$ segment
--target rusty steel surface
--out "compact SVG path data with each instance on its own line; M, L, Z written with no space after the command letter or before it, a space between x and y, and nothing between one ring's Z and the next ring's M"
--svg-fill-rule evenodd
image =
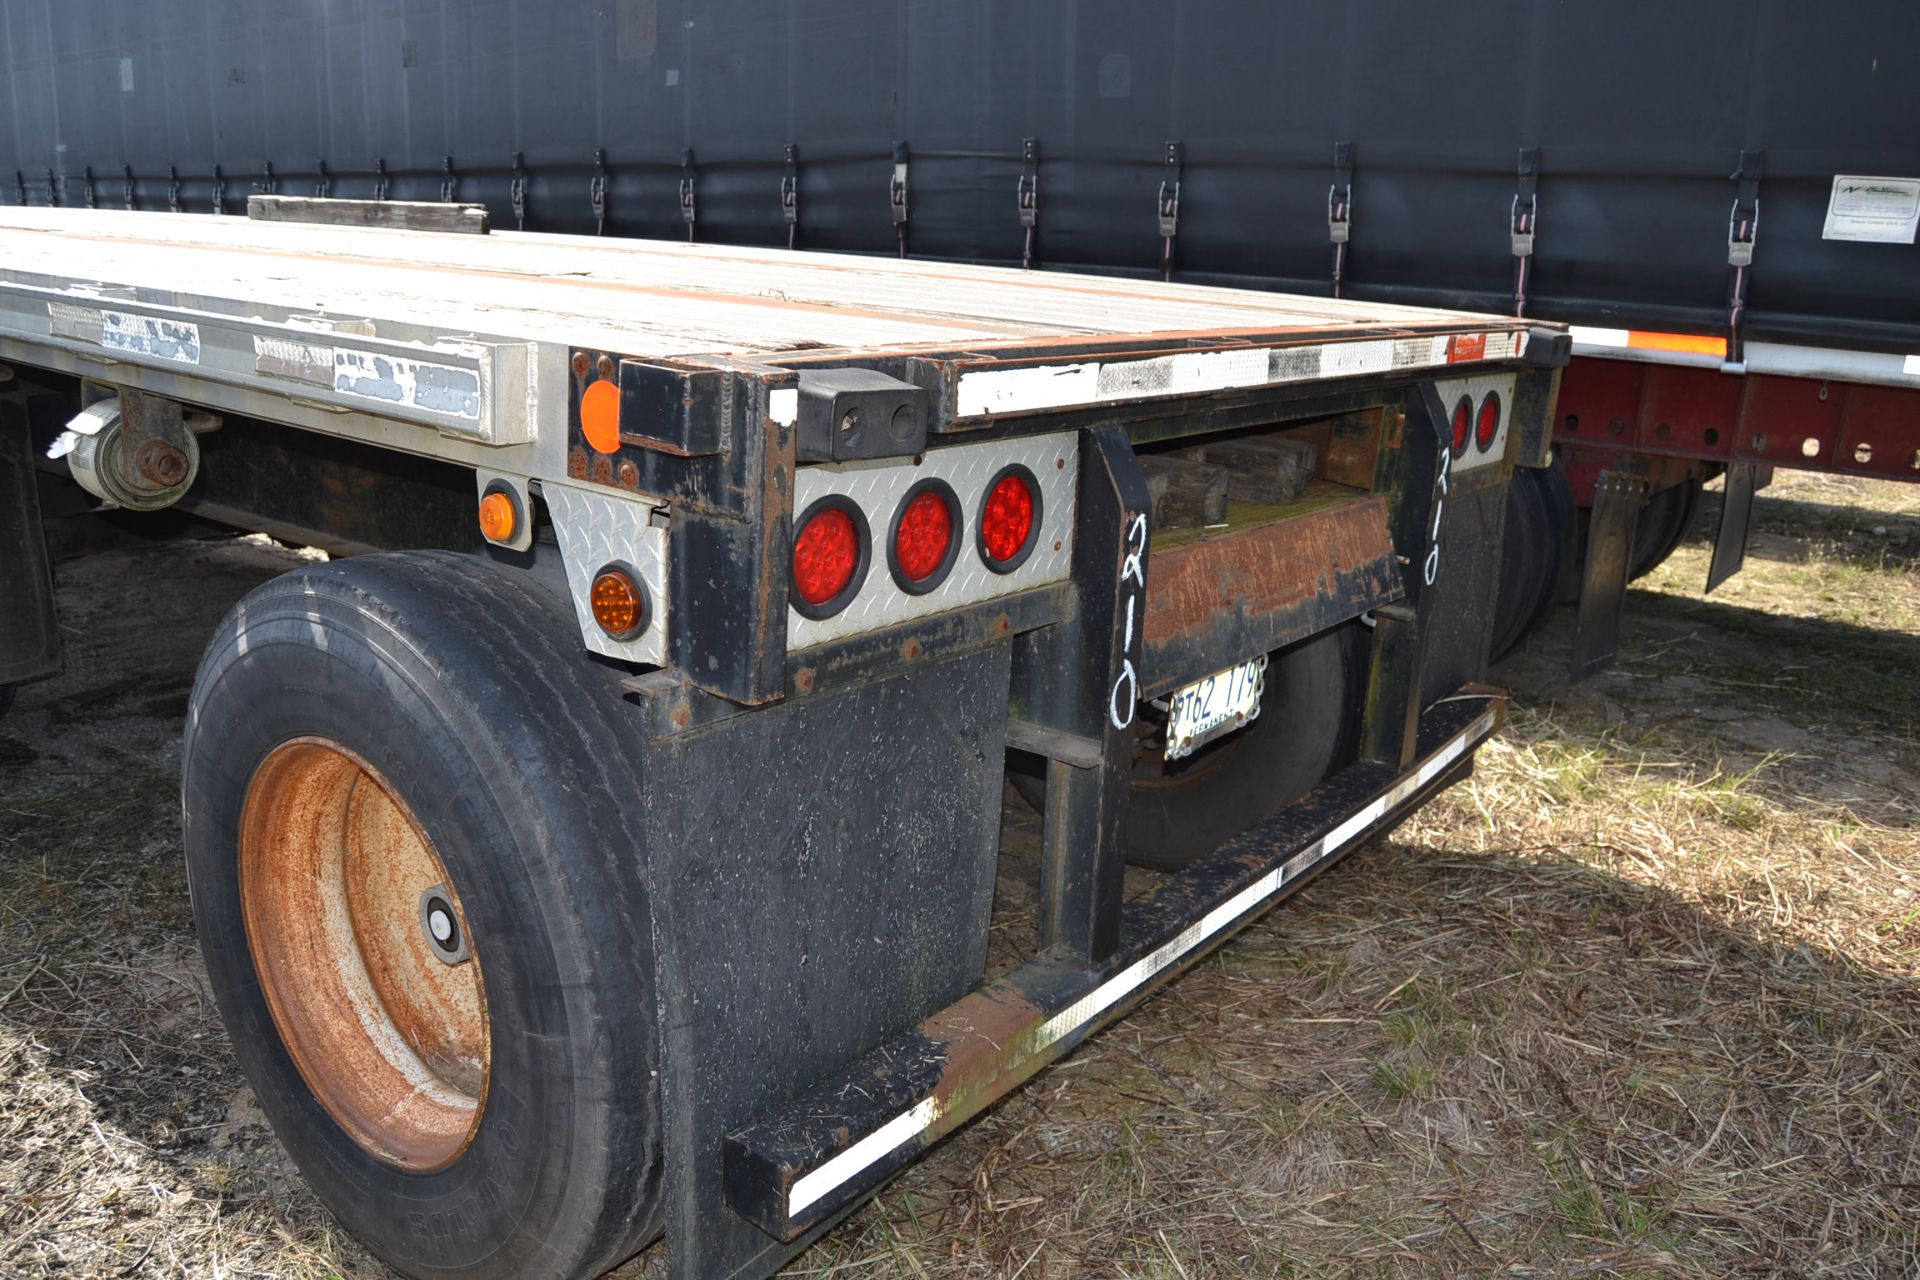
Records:
M1296 516L1156 549L1151 554L1144 624L1146 691L1159 691L1302 638L1398 598L1403 589L1388 526L1385 496L1357 496L1351 501Z
M434 955L422 926L422 893L443 885L463 937L470 937L457 897L431 844L404 803L363 760L328 740L301 738L281 745L263 761L253 778L242 815L239 846L240 884L249 943L265 999L288 1052L325 1110L363 1148L386 1163L417 1173L445 1168L463 1153L484 1114L491 1046L478 956L450 965Z
M1553 423L1554 443L1562 451L1582 451L1601 459L1589 469L1601 470L1613 456L1632 455L1705 463L1739 463L1920 482L1920 389L1763 374L1730 375L1717 369L1662 365L1582 355L1566 369ZM1591 505L1592 489L1575 481L1581 506Z

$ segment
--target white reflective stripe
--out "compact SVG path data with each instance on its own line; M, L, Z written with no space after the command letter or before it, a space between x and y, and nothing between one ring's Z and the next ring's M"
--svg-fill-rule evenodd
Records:
M1604 328L1574 325L1570 327L1572 339L1576 344L1614 348L1627 348L1629 341L1629 331L1624 329Z
M1028 1056L1035 1056L1079 1030L1279 891L1282 887L1346 845L1416 791L1429 784L1490 732L1496 719L1490 709L1452 739L1418 769L1341 822L1325 836L1205 914L1175 936L1042 1024L1025 1043ZM930 1096L796 1181L787 1198L790 1220L861 1172L925 1132L941 1115L936 1100Z
M937 1098L929 1097L795 1182L788 1196L789 1218L797 1216L814 1203L927 1129L938 1117L940 1109Z
M1492 728L1493 716L1488 713L1435 754L1425 765L1343 821L1329 833L1223 903L1151 953L1137 961L1043 1024L1035 1035L1034 1048L1040 1051L1071 1035L1256 906L1306 870L1345 845L1416 790L1427 784Z
M1910 354L1905 357L1903 364L1903 370L1904 374L1920 376L1920 354Z
M1447 365L1448 334L1425 337L1363 340L1290 347L1251 348L1182 353L1138 359L980 370L961 375L956 393L956 413L960 418L1046 410L1158 396L1186 395ZM1511 359L1519 353L1522 335L1509 330L1483 334L1486 360Z
M797 420L798 388L773 389L769 394L769 418L780 425L794 425Z

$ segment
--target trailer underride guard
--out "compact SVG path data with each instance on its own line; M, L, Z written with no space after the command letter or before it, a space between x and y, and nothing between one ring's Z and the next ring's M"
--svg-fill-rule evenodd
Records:
M255 219L37 208L0 211L0 483L15 510L78 485L102 505L182 513L335 551L241 600L207 650L189 712L183 793L196 916L221 1009L263 1107L321 1198L386 1261L410 1275L595 1275L665 1232L675 1277L768 1276L921 1152L1148 995L1311 877L1468 771L1506 703L1485 681L1509 478L1545 464L1566 331L1528 320L1140 281L701 245L488 233L477 210L256 199ZM1009 772L1044 811L1038 920L1023 962L986 977L1003 784ZM0 678L23 679L58 662L51 611L24 610L23 660ZM1130 855L1167 873L1130 898L1122 879Z

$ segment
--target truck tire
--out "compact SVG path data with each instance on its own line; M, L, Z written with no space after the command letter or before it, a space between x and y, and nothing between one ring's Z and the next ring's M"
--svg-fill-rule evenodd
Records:
M639 1249L660 1230L660 1150L652 964L640 849L628 813L639 774L620 728L617 674L586 659L569 609L519 572L451 553L407 553L302 567L251 592L223 620L200 666L190 704L182 764L185 846L198 933L220 1011L258 1101L311 1187L346 1227L392 1268L414 1277L598 1276Z
M1171 872L1189 866L1234 836L1305 794L1354 755L1365 666L1363 628L1351 622L1270 654L1260 716L1248 727L1169 765L1144 737L1132 778L1122 836L1129 863ZM1016 764L1010 775L1016 789L1037 811L1045 804L1044 774ZM1143 706L1141 724L1158 724Z

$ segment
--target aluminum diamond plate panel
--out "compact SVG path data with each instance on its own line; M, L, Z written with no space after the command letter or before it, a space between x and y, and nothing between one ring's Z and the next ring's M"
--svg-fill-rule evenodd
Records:
M669 618L667 608L666 530L651 526L651 508L644 502L547 480L541 487L559 539L570 592L585 645L592 652L630 662L664 666ZM630 641L616 641L601 630L592 617L589 600L591 578L600 567L612 561L625 562L643 580L653 621L639 637Z
M1476 415L1488 391L1498 392L1500 405L1499 423L1494 440L1488 449L1482 451L1471 433L1465 451L1452 462L1450 470L1454 473L1501 461L1505 455L1514 394L1515 378L1511 375L1437 380L1434 384L1442 404L1450 415L1453 407L1463 395L1469 399Z
M788 609L788 647L795 650L1065 579L1070 570L1077 484L1077 437L1070 432L930 450L918 465L883 462L802 467L796 475L794 509L796 515L823 496L841 493L860 505L875 540L867 577L853 600L839 615L816 621ZM912 484L929 477L945 480L959 497L963 519L959 557L947 579L931 592L916 596L899 589L888 570L885 543L894 512ZM1017 570L1002 575L987 568L977 552L979 509L989 481L1007 464L1025 464L1040 483L1041 527L1033 553Z

